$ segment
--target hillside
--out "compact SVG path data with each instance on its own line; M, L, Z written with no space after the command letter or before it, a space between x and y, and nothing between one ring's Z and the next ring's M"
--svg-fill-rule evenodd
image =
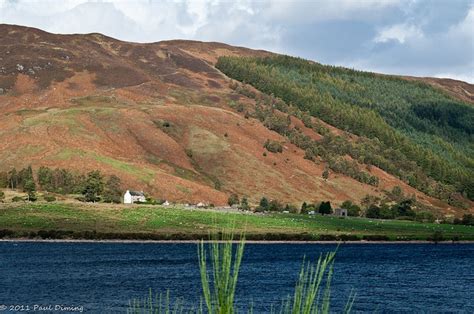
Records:
M0 24L0 107L3 113L0 117L0 171L32 165L34 169L43 166L68 169L81 173L97 169L108 175L115 174L121 178L124 188L143 190L158 198L182 202L205 202L224 205L230 193L248 196L254 203L263 196L298 205L304 201L330 200L337 205L348 199L359 203L366 194L382 196L395 186L400 186L405 194L412 195L436 212L458 215L474 209L473 203L463 191L447 190L455 202L427 191L394 172L372 162L341 153L341 158L349 162L353 173L339 169L317 154L308 160L307 150L289 137L287 132L301 133L324 147L337 146L340 138L353 143L367 135L328 119L321 112L313 111L311 117L301 115L300 102L291 102L270 87L266 88L246 79L261 91L234 82L215 67L220 56L260 58L275 56L271 53L217 43L207 43L188 41L169 41L147 44L138 44L119 41L100 34L76 35L54 35L36 29ZM472 137L466 137L463 141L451 143L455 150L446 157L448 172L451 166L472 171ZM473 101L464 93L473 87L464 82L445 84L436 79L420 79L445 90L446 100L465 110L464 102ZM427 177L451 186L459 179L429 172L429 168L415 168ZM263 147L267 140L282 142L282 153L273 153ZM436 128L429 142L442 138L447 142L458 137L459 133L439 134ZM327 167L331 169L327 180L321 176ZM410 83L411 78L405 81L409 89L421 83ZM219 67L223 72L238 79L231 71ZM272 92L287 102L269 96ZM444 142L439 142L438 150L443 150ZM283 112L290 105L295 111ZM467 177L467 184L472 184L472 177ZM454 95L462 100L456 100L447 95ZM426 126L437 123L428 120ZM351 92L342 97L352 97ZM396 140L393 145L403 144Z

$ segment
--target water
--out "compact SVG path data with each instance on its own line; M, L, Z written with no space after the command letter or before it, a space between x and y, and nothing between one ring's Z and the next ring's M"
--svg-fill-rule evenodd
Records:
M25 306L44 305L83 306L83 311L90 313L108 313L125 312L130 298L146 296L150 287L156 292L169 290L172 297L181 297L191 302L199 300L200 286L196 244L126 243L54 243L32 242L0 242L0 305L21 305ZM474 313L474 244L346 244L339 247L337 255L332 290L334 311L342 309L351 290L354 289L357 294L354 310L358 312L376 312ZM247 244L238 285L237 301L241 309L246 309L248 304L253 301L255 313L265 313L269 311L271 304L279 304L282 298L292 292L303 257L316 259L320 253L335 249L335 245L313 244Z

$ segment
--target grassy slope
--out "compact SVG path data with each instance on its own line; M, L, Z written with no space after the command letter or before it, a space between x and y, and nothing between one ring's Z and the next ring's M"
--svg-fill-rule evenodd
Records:
M321 234L330 239L327 235L387 236L391 240L422 240L431 237L436 230L441 231L445 239L456 237L462 240L474 240L474 228L469 226L428 224L405 221L372 220L359 218L339 219L341 218L287 214L268 214L264 215L204 210L192 210L180 208L166 208L155 206L132 206L96 204L96 205L58 203L50 204L43 203L33 204L17 203L19 204L2 204L0 208L0 230L5 229L12 230L16 236L26 236L30 232L37 232L41 230L60 230L77 233L71 237L83 237L84 232L95 232L103 234L101 238L168 238L198 238L200 234L206 236L210 232L218 232L234 226L237 233L245 232L249 238L260 239L320 239ZM145 237L151 234L155 236Z

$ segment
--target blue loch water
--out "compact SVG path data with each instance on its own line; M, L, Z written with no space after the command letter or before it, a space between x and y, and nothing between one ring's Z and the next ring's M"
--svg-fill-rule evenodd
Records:
M24 311L35 312L57 312L115 313L126 312L129 299L146 296L150 288L155 292L170 290L171 298L180 297L190 304L200 299L200 280L197 259L197 245L189 243L174 244L162 243L128 243L0 242L0 309L4 312ZM333 309L335 313L342 309L352 288L357 295L354 307L354 312L457 313L474 313L474 244L344 244L338 248L332 289ZM247 244L238 285L237 302L243 312L252 301L254 313L268 313L272 304L279 304L283 298L292 292L303 257L314 260L323 252L334 250L336 246L327 244Z

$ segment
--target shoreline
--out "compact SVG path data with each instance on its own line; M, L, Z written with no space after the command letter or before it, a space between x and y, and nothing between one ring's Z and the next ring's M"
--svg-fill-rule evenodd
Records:
M0 243L5 242L20 242L24 243L28 242L43 243L110 243L125 244L129 243L144 244L148 243L153 244L197 244L201 242L201 240L140 240L106 239L101 239L97 240L89 239L40 239L18 238L14 238L10 239L0 239ZM246 240L245 244L315 244L390 244L474 244L474 240L451 241L453 240L439 241L438 242L423 240L411 240L389 241L364 241L366 240L352 241L306 241L288 240L290 241L278 240L273 241L267 240ZM204 240L205 243L213 242L210 240ZM233 243L239 243L239 240L234 240Z

